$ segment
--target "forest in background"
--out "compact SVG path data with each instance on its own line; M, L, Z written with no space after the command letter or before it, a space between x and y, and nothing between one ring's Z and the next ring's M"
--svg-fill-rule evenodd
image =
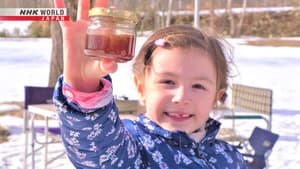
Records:
M276 37L289 37L300 36L300 0L250 0L246 1L246 7L251 8L287 7L286 6L298 8L298 10L294 10L281 12L275 12L243 13L234 13L229 10L231 9L244 7L245 0L200 0L199 7L200 11L207 11L207 13L200 16L199 20L201 29L205 31L213 34L237 37L242 36L252 36L267 37L271 38ZM117 8L135 11L138 15L140 19L137 28L140 32L156 30L169 24L193 24L193 10L194 0L172 0L171 7L169 3L170 0L110 0L110 4ZM54 0L2 0L0 3L0 7L10 8L23 7L51 7L51 2ZM33 22L28 28L26 37L50 37L50 22ZM16 28L10 33L6 30L0 30L0 37L20 37L20 30ZM171 15L169 22L166 14L170 8L175 12L178 11L190 12L192 14L179 16ZM68 8L70 15L74 15L76 8L76 4L77 0L65 0L72 9ZM216 11L219 9L223 9L227 11L222 15L217 15ZM161 15L162 12L166 15Z
M111 5L121 7L125 9L136 10L153 10L154 8L167 9L169 0L109 0ZM52 0L0 0L0 8L4 8L29 7L27 8L36 7L46 7L50 6ZM300 5L300 0L247 0L248 7L269 7L290 6L295 6ZM229 0L200 0L200 9L209 9L213 3L216 9L218 9L226 7ZM174 10L192 9L194 0L173 0L173 6ZM231 0L232 7L241 7L244 0ZM67 1L71 1L71 3L78 1L79 0L64 0Z

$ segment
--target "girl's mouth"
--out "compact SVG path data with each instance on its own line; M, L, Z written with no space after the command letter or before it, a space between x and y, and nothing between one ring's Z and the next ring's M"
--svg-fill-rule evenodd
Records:
M171 119L175 121L180 122L184 121L192 117L194 115L188 114L182 114L176 113L164 112L165 115Z

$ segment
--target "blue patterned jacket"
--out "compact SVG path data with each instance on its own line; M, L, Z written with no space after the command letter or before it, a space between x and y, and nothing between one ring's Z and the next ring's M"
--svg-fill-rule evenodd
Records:
M63 79L61 77L58 81L54 94L54 102L59 113L61 127L62 139L66 149L69 158L76 168L81 169L141 169L247 169L243 158L237 150L228 144L215 138L220 127L220 123L212 119L208 120L206 126L206 135L200 142L196 142L189 137L186 133L180 131L176 132L172 132L165 130L156 124L143 115L139 115L135 121L127 120L122 121L119 117L117 108L113 99L106 105L95 110L83 110L77 105L68 101L62 92Z

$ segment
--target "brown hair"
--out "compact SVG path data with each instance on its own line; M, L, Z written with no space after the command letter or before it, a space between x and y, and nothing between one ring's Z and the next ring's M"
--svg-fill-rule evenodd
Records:
M203 49L210 55L215 66L216 71L217 75L217 90L222 89L227 89L228 85L227 81L229 76L229 62L231 62L231 55L230 48L225 48L224 43L214 37L206 35L199 30L191 26L181 25L173 25L168 27L160 29L150 36L143 45L140 51L137 56L133 65L133 73L140 78L143 78L146 65L151 64L151 57L153 52L157 46L155 42L160 39L165 43L163 47L166 48L170 48L170 49L175 47L188 48L194 47ZM227 95L225 93L219 101L224 102Z

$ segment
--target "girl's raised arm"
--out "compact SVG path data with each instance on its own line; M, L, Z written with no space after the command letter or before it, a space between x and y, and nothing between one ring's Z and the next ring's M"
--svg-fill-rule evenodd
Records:
M60 21L60 25L62 29L63 37L63 56L64 64L63 73L65 82L75 89L79 91L86 92L93 92L99 90L99 80L103 77L110 73L117 71L117 66L116 62L112 61L104 60L97 60L93 58L89 57L84 54L86 32L89 22L88 12L90 8L89 0L79 0L78 4L77 17L77 21ZM96 0L94 7L106 7L108 4L108 0ZM55 0L55 7L60 8L64 8L64 1L60 0Z

